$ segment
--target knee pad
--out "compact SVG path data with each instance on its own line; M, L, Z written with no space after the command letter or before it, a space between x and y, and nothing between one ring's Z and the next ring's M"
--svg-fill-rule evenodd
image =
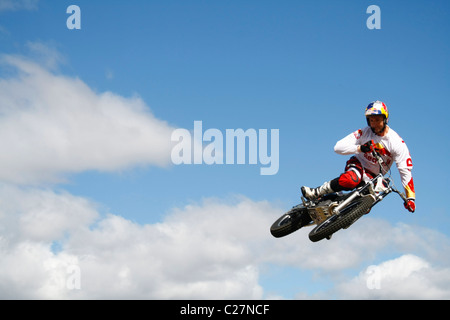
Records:
M351 169L340 175L337 182L343 189L344 190L351 190L355 188L361 183L362 179L361 173L356 170L352 169Z

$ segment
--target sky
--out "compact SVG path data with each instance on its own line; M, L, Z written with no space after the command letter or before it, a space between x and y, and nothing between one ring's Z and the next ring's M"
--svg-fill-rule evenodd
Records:
M450 217L445 202L450 176L444 165L448 159L447 96L450 85L449 3L445 0L383 1L283 0L177 1L0 0L0 239L0 299L450 299ZM276 219L300 201L300 186L314 187L341 174L348 157L333 152L334 144L346 135L365 126L364 109L373 100L383 100L390 110L390 126L406 141L412 157L416 197L416 213L407 212L396 194L390 195L350 228L336 233L330 241L310 242L306 228L278 240L270 236L269 227ZM172 139L174 131L194 134L195 123L202 123L202 134L209 130L223 139L224 151L213 154L224 164L174 164L173 151L178 142ZM257 162L251 164L247 148L244 164L226 163L227 130L254 130L260 143L262 130L267 130L267 149L279 157L276 173L267 175L260 174L264 164L259 143ZM380 29L367 28L373 12L366 13L369 5L378 5ZM392 174L398 188L402 188L397 169L393 165ZM79 13L69 10L75 4ZM78 21L80 29L70 27Z

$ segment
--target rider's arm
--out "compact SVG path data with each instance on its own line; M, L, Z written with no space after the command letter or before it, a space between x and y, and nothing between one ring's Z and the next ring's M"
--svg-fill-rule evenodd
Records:
M347 155L359 153L361 153L359 140L363 134L363 130L358 130L354 132L353 132L337 142L334 148L334 151L339 154L343 155Z
M405 202L405 208L412 212L416 211L415 210L415 192L413 179L411 171L413 167L411 157L408 149L406 145L402 139L402 141L395 155L395 159L398 170L401 178L402 184L405 190L405 194L408 202Z
M411 169L412 171L413 166L410 154L406 144L402 141L395 155L395 161L401 178L402 184L405 190L406 197L409 199L415 199L414 184Z

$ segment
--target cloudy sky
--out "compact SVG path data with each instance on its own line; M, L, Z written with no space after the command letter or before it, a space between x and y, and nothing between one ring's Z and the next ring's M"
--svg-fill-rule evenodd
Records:
M445 204L450 176L444 166L448 159L447 96L450 83L449 1L377 1L381 14L381 29L367 29L368 8L372 1L196 1L100 1L0 0L0 299L450 299L450 213ZM309 242L307 230L301 230L283 239L274 239L268 228L283 212L299 202L300 185L316 186L340 174L347 158L333 153L334 142L366 124L362 113L369 102L382 99L391 110L391 126L404 138L412 154L418 209L410 215L395 194L387 198L348 230L338 232L331 241ZM269 143L268 149L279 154L279 170L274 175L261 175L262 157L254 164L173 164L171 134L179 128L193 132L195 121L202 121L203 131L213 129L225 138L227 129L279 130L279 149ZM67 28L68 6L80 7L80 29ZM392 175L400 186L398 173L394 165Z

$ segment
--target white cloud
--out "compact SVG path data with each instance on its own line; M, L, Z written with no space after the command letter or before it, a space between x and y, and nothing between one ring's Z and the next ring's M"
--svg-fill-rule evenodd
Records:
M450 261L448 253L450 248L450 238L432 229L400 223L393 225L384 220L365 216L347 230L342 230L336 233L330 241L324 240L314 244L307 241L307 234L312 229L304 229L297 232L299 234L280 239L271 245L268 251L268 261L283 266L297 267L301 270L314 270L314 277L306 281L312 284L316 282L332 284L332 289L315 292L305 292L303 288L299 288L296 298L345 299L450 299L450 293ZM368 288L367 282L372 273L374 266L381 276L380 280L381 290ZM400 255L399 259L390 260L368 267L369 262L378 260L385 255ZM355 278L347 277L353 270L360 270L363 266L364 270Z
M0 12L3 11L9 11L28 10L33 10L37 9L39 0L0 0Z
M8 204L0 210L0 287L1 298L48 298L52 299L79 298L132 298L169 299L184 298L225 299L230 298L255 299L263 297L263 290L259 283L259 265L265 247L260 245L270 240L267 227L269 217L278 211L266 202L256 202L243 198L228 204L209 199L200 205L192 205L176 210L163 222L149 225L139 225L119 216L109 214L102 217L96 210L95 205L83 199L68 194L6 186L0 189L0 204ZM79 266L81 289L68 289L68 266ZM56 250L52 250L52 245L56 242L60 245Z
M90 258L80 260L86 292L95 297L116 297L139 298L182 299L188 297L192 299L225 299L232 298L253 299L262 298L264 292L259 284L259 261L267 233L268 214L277 210L265 202L257 203L244 198L234 204L221 203L210 199L205 201L202 205L190 205L185 208L175 210L165 221L152 225L139 226L121 217L110 215L100 222L97 228L73 235L65 247L69 253L83 247L83 255ZM102 275L98 275L102 268ZM103 289L110 286L109 290Z
M40 299L64 297L66 290L65 281L67 277L67 267L77 263L77 257L63 252L55 255L51 249L53 241L63 241L68 234L75 232L79 232L78 228L86 228L98 218L98 213L94 205L83 198L75 197L64 192L58 193L49 190L29 189L0 185L0 298L13 298Z
M256 202L244 197L238 197L230 200L210 199L173 210L159 223L141 225L114 214L100 214L96 204L64 192L2 185L0 191L0 298L98 299L258 299L274 296L280 297L280 293L265 290L261 275L272 265L285 266L300 270L312 270L323 282L325 278L335 287L330 291L308 292L307 288L299 287L297 297L378 298L449 298L450 270L447 259L437 260L431 248L441 242L443 252L448 252L448 239L434 232L401 224L393 226L384 221L366 217L350 228L335 235L332 240L313 243L307 239L308 228L282 239L274 239L269 232L269 226L283 211L266 201ZM416 234L422 238L405 237L416 242L410 245L418 247L418 242L428 242L429 246L418 249L423 255L400 253L401 258L379 263L381 290L368 290L366 268L355 278L342 275L350 270L354 270L370 261L379 253L388 249L389 253L404 252L403 243L397 239L397 234ZM70 287L71 267L79 268L79 289Z
M58 69L59 66L67 63L66 58L61 52L57 50L57 45L55 42L49 41L46 43L38 41L29 41L26 43L26 47L28 50L30 55L35 63L46 68L46 69L54 71Z
M125 98L110 92L98 94L79 79L66 77L52 73L33 62L17 56L2 56L3 66L16 69L17 73L12 77L0 79L0 168L0 181L20 183L58 182L64 174L89 170L119 170L138 165L150 165L165 166L170 163L171 142L170 137L173 130L167 123L154 117L141 99L137 97ZM37 47L42 53L43 47Z
M29 189L22 189L4 185L0 185L0 215L1 223L0 225L1 235L7 237L10 243L18 241L45 242L49 243L55 240L63 239L65 234L73 231L80 226L88 225L94 221L97 217L98 213L94 205L85 199L73 196L65 192L57 193L49 190Z
M341 284L336 288L341 297L352 299L449 299L450 295L450 268L445 268L433 266L425 260L415 255L405 254L398 258L386 261L378 265L369 266L366 270L350 281Z

